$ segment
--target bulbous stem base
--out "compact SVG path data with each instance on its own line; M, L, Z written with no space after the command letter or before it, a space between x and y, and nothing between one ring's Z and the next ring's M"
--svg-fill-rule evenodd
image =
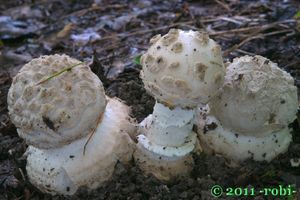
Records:
M178 107L171 109L162 104L156 102L154 109L153 114L148 116L145 120L140 123L137 148L134 154L135 161L146 174L152 174L157 178L163 181L168 181L178 177L187 175L193 169L193 161L191 153L195 148L196 144L198 144L196 134L192 131L195 111L182 109Z

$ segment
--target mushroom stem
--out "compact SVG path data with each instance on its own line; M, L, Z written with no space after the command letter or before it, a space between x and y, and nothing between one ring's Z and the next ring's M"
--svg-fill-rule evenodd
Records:
M135 159L141 169L147 173L151 173L159 179L163 181L169 181L169 180L179 176L183 176L187 174L191 171L193 164L193 160L190 153L194 150L197 143L197 139L196 134L192 131L195 111L194 109L187 110L177 107L171 109L160 103L156 102L153 113L140 123L140 128L139 133L142 133L138 137L138 142L137 149L135 153Z
M171 109L160 103L156 102L154 109L153 114L149 115L145 120L141 122L140 127L140 132L146 135L150 142L156 145L164 146L169 147L179 147L185 144L192 135L192 125L193 127L192 119L193 121L195 111L192 109L188 110L177 107Z

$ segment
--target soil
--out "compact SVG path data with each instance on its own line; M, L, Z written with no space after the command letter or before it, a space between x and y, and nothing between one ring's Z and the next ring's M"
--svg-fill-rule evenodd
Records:
M289 197L277 197L259 194L249 197L229 197L224 195L218 199L275 199L300 200L300 168L291 166L290 159L300 159L300 118L290 125L294 139L287 153L281 155L269 163L248 160L237 166L218 155L209 156L204 154L194 155L195 167L190 177L179 179L171 183L163 183L151 176L145 176L133 162L128 167L118 163L112 179L102 187L90 192L82 187L73 197L51 196L40 192L29 183L25 169L26 159L23 155L27 147L23 140L17 136L16 129L9 120L6 101L7 94L12 78L20 67L33 58L45 54L64 53L84 61L90 62L90 66L103 82L108 96L115 96L126 102L132 109L132 114L139 122L152 112L154 100L144 89L139 74L141 66L133 61L139 55L147 49L149 39L154 35L159 33L164 34L171 28L206 30L222 47L225 60L230 61L237 56L258 54L267 57L271 60L278 63L281 68L289 72L295 79L296 86L300 89L300 5L298 1L261 0L257 1L246 0L184 1L177 0L171 1L122 1L106 0L84 1L74 0L70 1L56 0L43 1L23 0L13 0L0 3L0 167L0 199L32 199L36 200L49 199L174 199L206 200L217 199L212 196L210 191L213 185L219 185L223 187L261 188L291 185L299 192ZM99 34L86 40L81 34L86 32Z

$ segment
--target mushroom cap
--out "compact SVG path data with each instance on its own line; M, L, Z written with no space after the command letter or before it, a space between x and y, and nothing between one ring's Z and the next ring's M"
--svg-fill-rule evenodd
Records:
M103 86L99 79L90 69L87 65L83 63L53 78L42 83L40 81L64 69L75 65L81 62L66 55L52 55L48 56L42 56L31 61L22 67L18 74L14 78L8 94L8 107L10 118L15 125L20 136L26 140L27 144L40 148L45 148L58 147L71 142L87 135L97 126L97 122L99 118L103 113L106 105L106 99Z
M143 67L141 74L146 90L150 93L160 102L170 106L180 106L184 108L193 108L200 103L207 103L210 98L215 95L223 83L225 73L225 69L222 58L220 46L210 39L206 33L202 33L195 31L185 31L177 29L171 29L168 34L163 36L159 35L153 37L150 41L151 45L147 52L142 56L141 61Z
M233 61L227 68L224 85L222 89L223 91L211 101L211 112L221 122L222 126L233 131L246 135L266 135L276 130L282 129L295 119L298 106L297 89L294 85L294 80L288 73L280 69L276 64L261 56L244 56L233 60Z
M135 125L129 116L130 108L117 99L113 99L109 99L102 119L90 140L86 143L89 137L89 135L73 142L62 147L49 149L41 149L30 146L27 151L28 155L26 169L30 182L43 192L53 194L73 195L80 187L85 187L90 190L96 188L111 178L116 164L121 161L124 164L128 164L132 158L135 145L129 135L136 131ZM87 144L85 154L83 154L85 144Z

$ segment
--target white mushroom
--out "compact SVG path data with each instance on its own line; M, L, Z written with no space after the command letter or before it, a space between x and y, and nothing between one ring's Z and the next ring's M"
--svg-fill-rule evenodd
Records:
M221 54L221 49L206 33L202 33L195 31L186 31L175 29L171 29L168 34L161 37L159 34L150 40L151 46L146 53L142 56L141 60L143 67L141 74L146 89L160 102L171 106L174 105L184 108L192 108L201 103L206 103L212 96L216 94L224 79L225 70Z
M213 99L210 103L211 110L199 116L197 122L201 142L206 148L223 155L234 160L239 161L249 158L260 161L265 160L270 161L279 154L286 151L292 139L288 126L295 119L298 106L297 89L294 85L294 80L288 73L280 69L276 64L261 56L245 56L240 58L236 58L227 68L224 85L220 94Z
M70 195L75 193L79 187L84 186L91 190L96 188L111 177L116 163L120 161L127 164L132 158L133 149L134 145L127 132L131 132L133 127L127 120L129 112L128 107L116 99L110 99L107 105L101 122L97 127L91 139L88 143L84 154L84 148L89 136L84 137L58 148L45 149L41 149L31 146L27 151L28 156L26 169L31 183L44 192L55 194L57 193L61 194Z
M23 66L14 78L8 94L8 108L11 120L15 125L20 136L25 139L26 143L41 148L48 148L59 147L87 135L96 126L97 120L103 113L107 102L102 84L98 77L92 73L88 66L84 64L78 66L67 72L41 84L38 83L43 79L68 67L81 63L82 62L64 55L54 55L50 56L45 56L35 59Z
M154 108L153 114L148 116L140 125L138 140L138 148L135 154L135 159L139 166L147 173L151 173L161 180L169 180L174 177L186 174L191 170L193 162L190 153L194 150L197 143L196 134L192 131L194 116L194 110L199 102L205 104L210 98L216 94L223 83L225 73L225 69L223 64L220 47L204 33L193 31L186 31L175 29L171 29L168 34L163 36L157 35L150 40L151 46L143 56L141 60L143 67L141 74L146 90L155 97L156 101Z
M128 134L133 134L135 128L129 117L129 108L119 100L106 98L101 81L92 73L87 65L65 55L51 55L34 59L23 67L14 79L8 95L8 101L9 113L13 122L16 126L19 134L30 145L27 151L28 158L26 168L30 182L42 191L47 193L69 195L74 194L79 187L96 188L111 177L114 167L118 160L122 162L128 162L131 158L134 148L134 144ZM69 70L63 70L71 66L77 66ZM49 79L43 79L49 76L57 74Z

